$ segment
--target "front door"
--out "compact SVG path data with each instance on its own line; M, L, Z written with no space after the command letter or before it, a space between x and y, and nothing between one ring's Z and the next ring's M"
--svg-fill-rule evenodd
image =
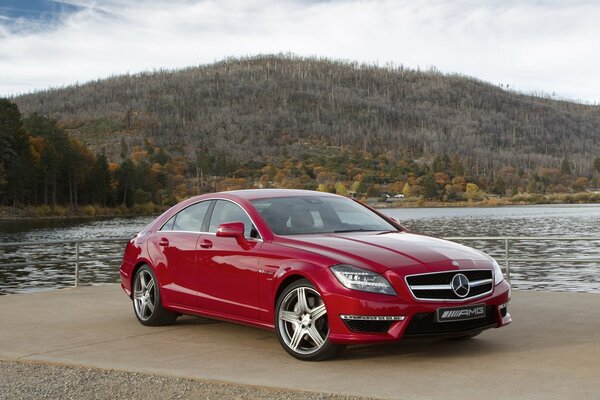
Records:
M198 290L200 308L206 309L223 315L255 320L259 320L258 283L258 269L259 253L262 243L250 219L241 207L234 203L224 200L217 200L211 215L208 233L201 234L198 243ZM245 226L246 236L250 245L248 250L244 248L233 238L216 236L216 232L219 225L228 222L242 222Z

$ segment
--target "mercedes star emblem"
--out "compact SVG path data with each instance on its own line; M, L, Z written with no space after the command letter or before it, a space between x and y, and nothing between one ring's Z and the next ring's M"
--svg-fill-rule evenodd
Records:
M468 278L464 275L459 273L454 276L451 282L451 286L453 291L458 297L462 298L466 297L469 293L470 289L470 284Z

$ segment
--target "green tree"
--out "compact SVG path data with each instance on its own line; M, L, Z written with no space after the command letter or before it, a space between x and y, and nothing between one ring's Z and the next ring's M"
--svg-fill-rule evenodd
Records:
M0 191L6 192L7 196L2 199L11 200L13 205L24 201L32 179L30 168L31 160L28 144L28 136L23 127L21 115L16 104L6 99L0 99L0 161L3 171L3 180L4 184L0 181Z
M449 157L445 154L442 156L437 155L434 159L432 165L432 171L435 172L445 172L449 170L449 168L452 164L452 162Z
M492 193L496 194L501 195L501 196L505 194L507 187L506 183L502 177L501 176L497 178L492 187Z
M596 172L600 173L600 156L599 156L597 157L596 157L593 163L593 167Z
M43 139L45 145L40 156L40 172L42 189L44 194L44 203L56 206L58 202L63 202L72 197L72 189L69 185L71 182L73 167L77 162L74 158L75 153L65 131L59 127L56 120L35 113L24 119L24 126L28 133L33 137L38 137Z
M454 177L455 176L464 176L465 174L465 170L462 162L459 156L457 155L456 155L452 157L451 166L451 171Z
M436 184L433 174L430 173L425 175L421 178L421 185L422 189L421 193L425 199L438 199L439 195Z
M120 166L116 173L117 185L117 193L119 201L125 206L130 207L133 205L133 193L137 187L136 180L136 167L130 159L126 159Z
M105 154L99 154L96 158L95 162L87 178L87 193L89 194L88 201L95 204L99 204L105 206L109 203L111 195L111 176L107 160Z
M570 175L571 173L571 168L570 163L567 158L566 156L562 159L561 166L561 173L564 175Z

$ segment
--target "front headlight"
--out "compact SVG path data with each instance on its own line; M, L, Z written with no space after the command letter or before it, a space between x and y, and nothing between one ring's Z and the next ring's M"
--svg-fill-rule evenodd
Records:
M331 267L331 270L341 284L347 288L361 291L391 295L396 295L396 293L389 282L382 276L376 273L363 269L347 265L338 265Z
M504 279L503 273L499 265L496 261L497 260L492 259L493 266L494 270L494 285L497 285L501 283Z

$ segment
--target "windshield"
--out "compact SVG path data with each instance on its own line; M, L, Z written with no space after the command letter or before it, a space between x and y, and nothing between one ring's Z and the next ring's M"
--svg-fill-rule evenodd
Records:
M252 203L259 212L275 234L284 235L348 232L361 231L397 231L398 229L370 210L347 198L325 196L321 197L309 196L299 196L295 197L283 197L253 200Z

